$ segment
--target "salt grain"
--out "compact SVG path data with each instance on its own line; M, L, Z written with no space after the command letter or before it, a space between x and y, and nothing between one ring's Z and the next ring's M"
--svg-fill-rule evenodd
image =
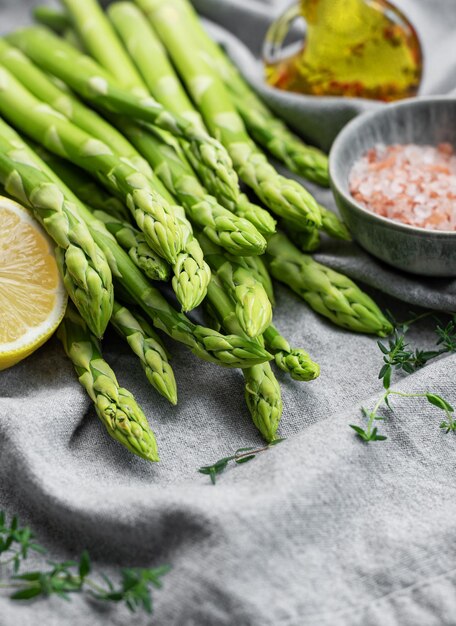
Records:
M379 215L418 227L441 230L456 230L456 158L453 147L446 142L437 146L409 144L405 145L396 144L388 146L383 144L376 145L354 164L350 174L350 190L354 198L369 210Z

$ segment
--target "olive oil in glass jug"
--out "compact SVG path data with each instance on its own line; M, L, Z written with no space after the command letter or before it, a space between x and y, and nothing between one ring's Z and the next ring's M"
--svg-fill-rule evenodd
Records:
M284 90L320 96L338 96L357 97L391 101L416 95L420 84L422 72L422 55L420 43L415 30L404 14L386 0L301 0L273 23L267 34L264 50L267 83ZM284 56L283 45L293 23L302 17L306 25L305 41L300 50L292 55Z

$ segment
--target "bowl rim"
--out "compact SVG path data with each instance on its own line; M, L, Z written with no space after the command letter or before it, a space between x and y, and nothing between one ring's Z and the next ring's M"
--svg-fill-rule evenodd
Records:
M350 193L345 191L337 165L338 153L354 133L369 124L378 116L387 116L392 109L405 108L414 108L421 105L427 105L431 106L436 103L452 101L456 107L456 98L450 95L442 96L420 96L406 99L396 102L386 104L383 108L362 113L347 123L338 134L332 145L329 156L329 173L330 181L333 192L337 192L353 209L372 220L391 228L406 233L431 237L448 239L456 236L456 231L431 229L410 225L385 217L378 215L361 205Z

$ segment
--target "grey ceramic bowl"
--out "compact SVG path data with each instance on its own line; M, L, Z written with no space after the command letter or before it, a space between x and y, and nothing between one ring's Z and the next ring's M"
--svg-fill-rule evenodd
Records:
M355 240L370 253L394 267L416 274L444 277L456 276L456 232L436 231L409 226L374 214L361 206L350 194L348 180L352 166L365 152L376 144L411 143L436 145L441 142L448 142L456 148L456 98L430 97L407 100L389 105L380 110L361 115L346 126L337 137L331 150L329 163L331 184L338 207Z

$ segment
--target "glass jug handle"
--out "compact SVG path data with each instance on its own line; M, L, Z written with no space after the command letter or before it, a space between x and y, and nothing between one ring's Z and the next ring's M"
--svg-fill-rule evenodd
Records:
M298 2L290 7L279 17L272 23L267 32L263 46L263 55L264 61L271 66L281 60L283 47L284 42L293 24L298 18L302 19L302 14L300 2Z

